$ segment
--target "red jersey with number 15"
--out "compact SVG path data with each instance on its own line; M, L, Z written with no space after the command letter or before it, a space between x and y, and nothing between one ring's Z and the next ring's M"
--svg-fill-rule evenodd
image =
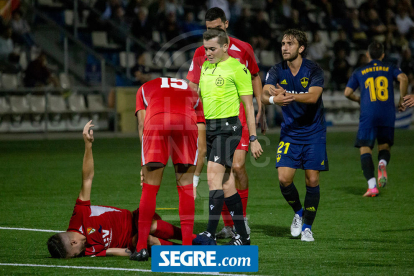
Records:
M85 255L88 256L92 255L97 256L106 256L106 250L109 248L127 248L133 235L133 220L131 212L129 210L106 206L98 206L90 205L90 201L84 201L77 199L71 219L67 231L78 232L86 237L86 246Z
M188 117L192 123L205 123L205 120L201 101L196 92L191 89L186 81L181 79L161 77L163 78L157 78L142 85L137 92L136 99L136 110L135 114L137 117L137 111L146 109L146 112L144 125L149 121L152 116L161 113L165 113L182 114Z
M252 46L248 43L242 41L232 37L229 37L230 41L228 50L228 54L232 57L236 59L240 62L245 65L250 72L252 76L258 73L259 69L257 64ZM199 84L200 77L202 65L207 59L205 51L204 46L201 46L196 49L187 77L188 80L194 83ZM239 118L243 126L246 124L246 118L243 104L241 102L240 109Z

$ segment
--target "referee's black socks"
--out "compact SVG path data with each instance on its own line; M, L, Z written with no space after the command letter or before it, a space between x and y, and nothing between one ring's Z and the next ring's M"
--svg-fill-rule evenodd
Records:
M293 182L288 186L284 187L285 186L280 185L281 192L285 199L288 203L293 209L295 213L296 213L302 209L302 206L300 201L298 192Z
M243 240L247 239L248 237L243 215L243 207L240 195L236 192L235 194L229 197L224 199L225 202L232 218L237 234L239 234Z
M211 234L213 239L215 238L215 235L218 224L220 219L220 215L223 207L224 201L224 194L223 190L211 190L209 193L209 219L206 232L207 231Z
M303 222L303 230L306 228L311 228L311 224L312 225L315 218L319 203L320 199L320 190L319 185L315 187L306 187L306 194L304 203Z

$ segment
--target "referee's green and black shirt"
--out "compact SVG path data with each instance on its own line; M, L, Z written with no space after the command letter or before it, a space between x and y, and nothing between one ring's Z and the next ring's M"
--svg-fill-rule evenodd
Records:
M236 59L230 56L227 60L212 64L208 61L205 61L202 67L199 85L203 102L204 114L206 120L215 119L219 119L233 117L239 115L240 101L240 96L253 94L251 75L248 69Z

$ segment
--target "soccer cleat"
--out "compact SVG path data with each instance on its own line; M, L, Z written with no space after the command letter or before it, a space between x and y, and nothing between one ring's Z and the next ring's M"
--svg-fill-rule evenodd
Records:
M226 245L250 245L250 234L247 239L243 240L240 235L236 234Z
M130 256L130 260L139 261L148 261L149 257L149 253L147 249L143 249L138 252L136 251L132 254Z
M365 197L376 197L379 193L378 189L377 188L377 187L374 188L366 190L368 191L362 196Z
M305 230L301 232L301 241L313 242L314 240L312 231L308 228L305 228Z
M387 177L386 166L384 164L380 163L378 167L378 183L379 187L385 187L387 183Z
M216 241L215 240L211 238L211 234L207 232L206 233L210 234L208 235L202 235L206 232L199 234L198 234L196 238L193 239L192 244L195 245L216 245Z
M295 215L292 222L291 227L291 234L293 237L297 237L301 234L302 226L302 217L301 217L297 214L295 214Z
M223 239L232 238L235 234L235 233L232 226L224 226L222 230L220 232L216 233L216 239Z

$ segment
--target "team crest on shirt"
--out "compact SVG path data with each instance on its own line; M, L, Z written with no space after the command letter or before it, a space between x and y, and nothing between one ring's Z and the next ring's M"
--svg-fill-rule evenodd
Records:
M303 87L306 88L308 84L309 79L305 77L300 80Z
M281 158L281 155L279 153L277 156L277 162L279 162Z
M220 86L224 85L224 80L220 75L216 80L215 82L216 86Z
M95 228L89 227L87 229L88 236L89 235L95 232L97 230L93 229Z

